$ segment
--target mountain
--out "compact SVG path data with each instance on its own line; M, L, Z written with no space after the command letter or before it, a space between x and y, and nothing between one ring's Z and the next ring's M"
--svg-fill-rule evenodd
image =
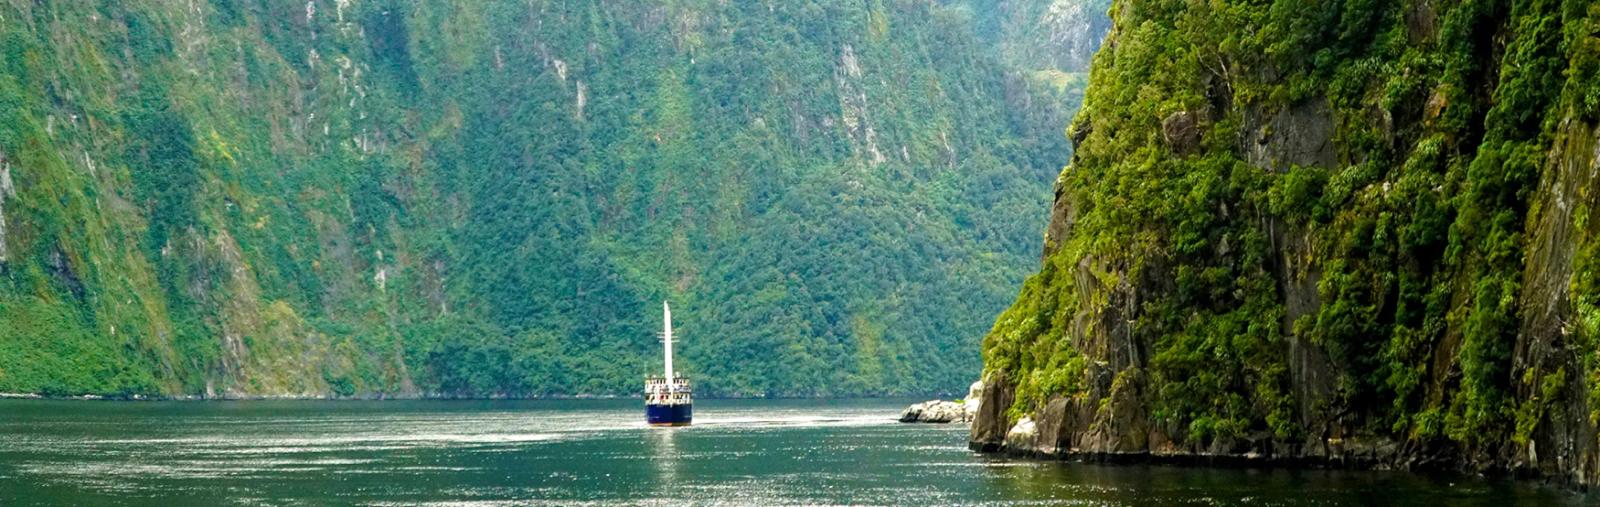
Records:
M985 339L986 405L973 434L974 447L1089 456L1211 456L1391 466L1513 470L1584 484L1600 484L1600 222L1593 219L1600 193L1600 4L1583 1L1422 1L1201 2L1128 0L1111 6L1113 30L1094 60L1083 108L1069 130L1076 152L1058 180L1042 265ZM1007 435L1026 416L1037 433Z
M1025 61L1006 57L1027 19L992 14L1033 12L1053 2L610 1L424 2L350 0L147 2L0 2L0 391L57 394L237 396L525 396L634 393L658 362L658 302L672 300L681 320L680 365L706 394L744 396L901 394L959 390L979 372L976 340L1034 262L1050 183L1069 153L1061 127L1081 96L1083 69L1041 47Z

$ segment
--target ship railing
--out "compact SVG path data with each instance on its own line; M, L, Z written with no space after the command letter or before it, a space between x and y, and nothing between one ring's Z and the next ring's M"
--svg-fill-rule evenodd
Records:
M670 382L666 379L662 377L646 377L646 385L663 385L667 384L684 385L686 386L691 384L690 380L685 377L677 377L672 381Z

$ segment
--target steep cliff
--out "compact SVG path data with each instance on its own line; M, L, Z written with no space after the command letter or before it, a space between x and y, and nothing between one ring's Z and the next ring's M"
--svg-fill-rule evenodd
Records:
M1093 63L1085 105L1068 131L1077 150L1058 180L1042 265L984 340L985 404L971 435L975 448L1091 458L1252 459L1531 472L1573 483L1600 484L1600 358L1599 224L1590 216L1600 203L1600 4L1585 1L1215 2L1115 1L1112 31ZM1006 439L1009 427L1027 417L1033 439Z
M1078 85L1043 87L1003 59L980 2L630 1L409 2L392 0L47 2L0 0L0 392L208 395L528 395L632 393L657 359L654 307L671 298L685 336L679 359L707 394L812 395L960 391L979 369L971 343L1033 263L1048 183L1066 160L1057 117Z

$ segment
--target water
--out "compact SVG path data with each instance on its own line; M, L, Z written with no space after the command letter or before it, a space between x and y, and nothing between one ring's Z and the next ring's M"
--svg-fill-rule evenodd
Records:
M908 425L892 420L910 400L703 400L697 403L694 427L652 428L642 424L642 405L638 400L317 402L311 401L201 402L96 402L0 400L0 506L47 504L102 505L370 505L687 504L1146 505L1443 505L1578 504L1581 497L1531 484L1397 473L1214 469L1143 466L1098 466L995 458L968 452L962 425Z

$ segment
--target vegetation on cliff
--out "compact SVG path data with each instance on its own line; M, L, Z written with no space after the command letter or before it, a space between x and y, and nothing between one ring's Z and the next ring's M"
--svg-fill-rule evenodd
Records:
M1600 364L1596 359L1597 234L1600 98L1600 5L1585 1L1325 1L1303 2L1128 0L1112 6L1114 29L1093 65L1084 106L1070 130L1076 145L1073 163L1061 175L1044 265L984 340L986 370L1005 372L1017 390L1013 418L1043 410L1049 400L1064 398L1086 407L1071 434L1134 414L1140 424L1109 430L1138 437L1099 442L1094 451L1158 450L1164 440L1181 449L1230 449L1237 442L1278 441L1280 455L1358 435L1393 439L1414 455L1449 451L1478 462L1539 468L1594 483Z
M979 370L978 354L970 345L1036 256L1047 184L1066 159L1062 123L1082 80L1048 62L1027 66L1000 57L1000 32L984 14L1016 2L818 1L726 2L419 2L362 0L146 2L0 2L0 392L139 394L531 395L632 393L657 361L657 301L673 300L685 338L679 358L707 394L810 395L960 391Z

